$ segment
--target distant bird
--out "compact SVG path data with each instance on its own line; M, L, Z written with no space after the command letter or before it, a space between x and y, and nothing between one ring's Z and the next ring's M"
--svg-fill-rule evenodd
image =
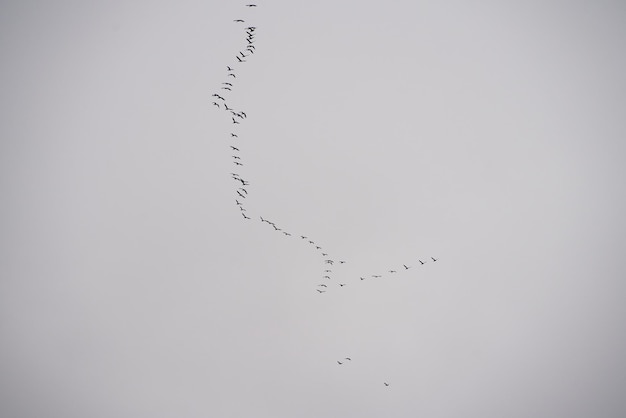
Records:
M254 49L256 49L254 45L248 45L247 48Z
M230 71L234 71L234 69L233 69L229 66L227 66L227 70Z
M239 62L246 62L246 60L243 60L238 56L235 57L237 58Z
M257 7L257 5L255 4L248 4L245 6L250 7Z
M242 214L245 219L250 219L252 218L248 217L243 213Z
M234 124L240 124L240 122L236 121L234 117L232 119Z
M231 77L236 78L236 75L231 73L230 73L226 76L233 76Z
M372 275L373 278L379 278L383 276L377 275Z
M303 236L301 236L302 239L306 239L309 237Z
M324 293L326 291L324 291L317 289L316 290L320 293Z
M239 196L245 199L245 196L242 194L237 190L238 191L236 191Z
M243 59L244 58L248 56L248 55L243 54L240 50L239 53Z
M230 148L236 151L241 151L239 149L233 146L229 146L232 147Z
M425 263L418 259L418 260L421 264L422 265L426 264Z
M241 159L241 157L235 156L231 156L235 159Z
M227 111L232 111L233 109L228 107L226 103L224 103L225 109Z
M243 166L243 164L236 161L234 161L234 164L239 166Z
M247 30L251 30L253 31L257 28L253 26L251 26L246 28Z
M320 284L318 286L322 287L326 287L328 286L324 284Z
M431 259L435 262L438 260L436 259L435 258L431 256Z
M236 204L240 206L243 204L241 203L237 200L236 199Z
M222 84L227 85L231 87L233 86L231 83L227 82L222 82Z
M341 263L339 264L343 264L347 262L345 261L340 261L342 260L338 261Z
M339 286L342 287L346 285L345 283L343 284L340 283Z
M317 246L316 245L316 249L320 249L323 247Z
M332 270L326 269L328 270L324 270L324 272L332 272Z
M344 364L342 362L338 361L336 362L340 365Z
M331 277L327 275L323 276L323 278L331 279Z
M233 133L229 134L232 136L230 137L234 137L238 138L238 135L237 135Z
M245 21L241 19L238 19L234 20L234 22L243 22Z
M393 270L389 270L390 273L395 273L398 271Z
M217 97L217 98L222 100L224 101L225 99L219 95L218 94L214 94L211 96Z
M384 385L388 387L390 385L386 382L384 382Z
M212 104L218 107L219 109L220 107L220 105L218 103L214 102L212 102Z
M404 268L407 270L412 267L408 266L407 266L403 264Z
M248 194L247 190L243 188L241 188L237 189L242 191L247 195Z
M365 280L365 278L364 277L360 277L360 280Z
M287 236L291 236L291 234L287 232L283 232L283 234L285 234Z
M320 255L324 256L328 256L328 254L327 253L323 253Z
M240 205L240 210L243 212L247 210L245 209L241 206Z
M308 241L310 244L314 244L314 242L310 240Z
M334 262L333 260L325 260L326 265L327 264L331 264L331 266Z
M261 221L264 222L268 222L266 220L261 217L263 216L260 216Z
M231 91L233 90L229 87L221 87L221 89L225 89Z
M245 112L241 111L240 113L246 118L247 118L247 116Z
M351 361L351 358L345 358L345 360Z
M255 42L253 40L246 38L248 39L246 39L249 44L251 44Z

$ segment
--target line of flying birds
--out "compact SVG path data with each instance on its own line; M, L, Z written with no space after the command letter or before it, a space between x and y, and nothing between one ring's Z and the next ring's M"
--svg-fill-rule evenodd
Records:
M255 26L246 26L245 31L245 47L235 55L236 62L232 66L227 66L226 81L222 82L220 88L223 92L211 94L215 98L212 104L218 109L228 112L233 128L228 137L236 145L229 145L232 154L231 156L233 165L238 168L245 166L241 154L241 147L236 129L248 116L246 112L229 107L227 100L227 96L235 87L237 76L234 66L247 62L247 58L256 53ZM324 269L321 276L327 282L318 284L315 290L321 294L327 292L332 279L333 269L336 262L340 265L345 264L346 260L336 260L320 245L305 235L299 235L300 239L316 251L322 256ZM250 182L237 172L229 173L237 186L235 191L236 195L235 202L244 220L252 220L257 218L246 214L247 210L244 204L249 195ZM259 216L260 221L268 225L276 232L280 233L284 236L295 238L296 236L280 227L274 222ZM397 270L392 269L386 270L390 274L394 274L414 267L402 263L402 267ZM357 277L361 282L369 278L382 278L383 274L373 274ZM418 259L419 266L423 266L428 262L435 262L439 260L431 256L429 260ZM350 357L345 357L341 361L337 360L338 365L342 365L347 361L351 361ZM245 23L245 19L235 19L234 23ZM336 283L339 288L345 287L348 283ZM256 3L244 5L249 8L257 7ZM384 382L384 385L388 387L390 383Z

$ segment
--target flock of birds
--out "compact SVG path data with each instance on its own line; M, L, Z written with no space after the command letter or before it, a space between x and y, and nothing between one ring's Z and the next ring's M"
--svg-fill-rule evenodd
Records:
M227 66L226 81L221 82L220 91L212 94L213 101L212 105L218 110L226 112L230 120L232 127L228 137L232 142L229 146L232 153L232 163L235 168L230 174L231 178L235 184L235 203L244 221L250 221L257 220L257 216L249 216L245 203L249 196L250 181L238 172L245 165L240 152L242 147L237 128L247 119L247 112L229 106L228 95L235 87L237 76L235 66L246 63L248 58L256 53L256 26L244 26L245 38L244 47L235 56L233 66ZM259 216L258 220L268 225L274 232L282 234L286 238L299 238L303 242L319 253L323 261L323 270L321 276L323 283L318 283L315 289L319 294L325 293L333 287L342 288L348 285L348 283L333 282L335 263L339 266L347 262L333 257L318 243L305 235L295 235L285 230L269 219ZM363 276L358 276L358 281L384 278L387 273L391 275L430 263L439 260L432 256L427 258L415 260L420 264L408 265L404 264L400 267L388 269L382 274L370 274ZM341 361L337 360L339 367L347 361L353 361L348 356ZM243 19L234 19L235 24L243 24L247 22ZM257 4L245 4L249 8L256 8ZM384 382L385 387L390 383Z

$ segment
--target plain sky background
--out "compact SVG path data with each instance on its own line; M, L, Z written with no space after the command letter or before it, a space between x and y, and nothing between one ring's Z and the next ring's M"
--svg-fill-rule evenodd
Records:
M626 8L621 1L258 1L256 10L232 1L61 1L4 1L0 7L0 193L0 416L10 418L137 417L372 417L626 417L625 266ZM210 105L226 75L226 65L236 65L237 83L227 102L249 116L238 128L244 177L251 182L246 207L254 220L244 221L235 204L229 133L233 128L229 116ZM297 237L306 234L346 264L336 268L328 293L316 293L324 266L318 252ZM235 56L247 43L239 17L256 26L256 53L246 64L235 64ZM293 234L287 238L256 219L261 215ZM440 261L417 267L432 255ZM335 362L345 356L353 360L341 366ZM381 280L357 277L382 273Z

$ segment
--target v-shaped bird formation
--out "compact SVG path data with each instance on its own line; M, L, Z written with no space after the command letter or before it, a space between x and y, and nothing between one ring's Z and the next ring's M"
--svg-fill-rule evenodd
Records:
M267 225L269 231L279 233L287 239L292 239L310 247L312 251L317 252L321 258L322 271L319 278L324 282L318 284L313 288L320 294L324 294L332 289L336 290L371 279L385 279L386 274L368 274L354 277L350 280L334 281L335 276L339 273L334 269L346 263L346 262L330 255L319 242L310 239L308 235L293 234L285 230L276 222L266 217L258 215L253 216L247 213L246 202L251 197L252 184L241 172L245 166L242 149L245 147L239 136L238 129L246 120L248 116L247 112L237 108L229 102L229 93L236 89L237 73L237 66L245 64L257 51L256 39L257 27L248 24L246 20L238 18L233 20L234 24L243 25L244 43L242 49L235 54L232 63L226 67L225 81L220 82L219 93L213 93L212 105L216 110L225 112L232 127L226 137L232 141L229 147L234 168L230 175L235 185L234 190L234 199L236 206L244 221L259 221ZM414 268L418 268L439 260L431 256L416 259L412 265L400 264L401 267L384 269L387 274L393 275L400 274ZM352 359L346 356L337 364L341 365ZM245 6L250 9L256 8L257 4L246 4ZM385 387L390 385L384 382Z

